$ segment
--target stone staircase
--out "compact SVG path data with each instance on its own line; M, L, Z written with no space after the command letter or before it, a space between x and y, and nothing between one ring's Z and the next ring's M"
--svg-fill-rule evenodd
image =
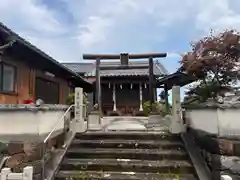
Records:
M195 174L195 170L190 161L187 153L181 140L180 136L174 135L170 135L167 133L154 132L116 131L101 132L95 131L97 132L89 132L82 134L76 134L75 138L67 151L58 171L54 179L64 179L105 180L162 180L197 180Z

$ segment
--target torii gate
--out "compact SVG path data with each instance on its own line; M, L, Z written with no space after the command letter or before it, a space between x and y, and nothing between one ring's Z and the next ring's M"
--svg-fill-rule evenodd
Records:
M114 60L119 59L124 62L125 67L127 68L128 66L129 59L148 59L149 61L149 87L150 99L151 105L154 101L154 95L153 88L155 84L154 83L153 64L153 58L162 58L167 56L167 53L155 53L139 54L135 54L122 53L118 54L83 54L83 59L86 60L96 60L96 88L97 100L98 108L99 112L102 112L101 101L101 92L100 73L100 64L101 60Z

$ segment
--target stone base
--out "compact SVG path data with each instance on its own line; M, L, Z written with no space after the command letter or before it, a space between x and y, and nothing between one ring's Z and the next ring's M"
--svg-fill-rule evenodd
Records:
M92 130L96 130L101 129L101 113L98 111L93 111L89 114L88 119L88 129Z
M179 123L172 121L170 125L169 131L171 132L169 133L175 134L179 134L183 132L184 132L184 128L183 125L182 125Z
M136 111L134 114L134 116L146 116L143 111Z
M101 124L101 113L98 111L93 111L89 114L88 119L88 124Z
M87 122L82 119L83 120L77 121L77 122L72 124L73 127L72 127L76 133L78 133L85 132L87 128Z
M88 126L88 130L101 130L101 125L97 124L89 124Z
M84 132L88 129L87 128L86 122L80 122L82 123L78 122L76 124L76 133L79 133Z
M117 111L112 111L108 113L108 116L120 116L120 113Z

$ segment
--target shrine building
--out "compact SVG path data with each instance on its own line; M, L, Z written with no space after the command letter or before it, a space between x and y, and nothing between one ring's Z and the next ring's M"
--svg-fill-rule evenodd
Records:
M100 82L101 106L103 115L108 115L112 112L118 112L122 116L134 115L138 112L143 110L143 103L150 100L149 94L149 64L148 60L134 60L127 62L123 60L119 61L101 61L99 75L100 73ZM65 66L81 75L89 82L93 84L96 83L96 69L95 62L91 62L87 62L73 63L64 63ZM164 66L158 61L153 61L153 69L154 85L157 81L160 77L165 77L168 73ZM88 99L93 106L97 101L96 90L92 95L90 93ZM158 100L157 99L157 90L156 86L153 86L153 93L154 101Z

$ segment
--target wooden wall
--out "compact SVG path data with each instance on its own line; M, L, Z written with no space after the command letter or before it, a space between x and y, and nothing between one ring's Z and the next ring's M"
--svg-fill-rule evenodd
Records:
M69 88L68 83L67 81L57 77L52 78L48 76L44 75L44 73L39 69L33 68L28 65L22 61L14 59L8 56L4 56L1 60L6 63L10 65L12 65L16 67L16 71L15 92L13 93L4 93L0 92L0 104L22 104L25 99L29 99L29 97L32 97L35 101L35 81L36 77L41 77L58 83L60 88L59 96L59 100L60 104L65 104L67 98L69 94Z

